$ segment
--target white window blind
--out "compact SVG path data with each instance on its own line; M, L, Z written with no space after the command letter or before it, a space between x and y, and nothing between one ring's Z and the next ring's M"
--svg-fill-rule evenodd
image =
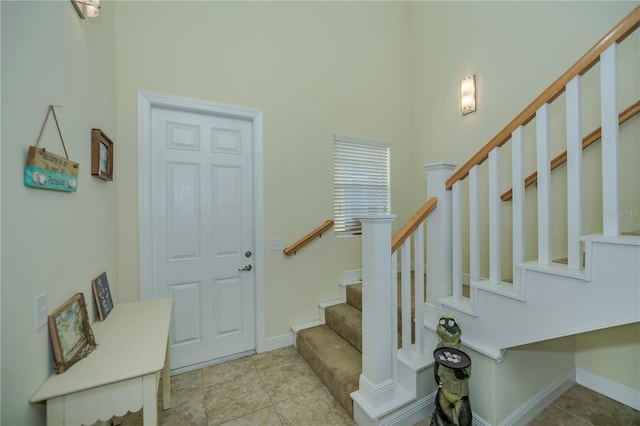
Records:
M386 214L390 213L390 150L387 144L350 137L334 135L334 222L336 234L353 235L361 233L361 224L358 218L369 215Z

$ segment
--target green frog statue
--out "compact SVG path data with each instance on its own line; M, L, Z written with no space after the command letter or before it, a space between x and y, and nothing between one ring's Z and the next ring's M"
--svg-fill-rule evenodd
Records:
M435 408L431 420L431 426L444 426L449 425L472 426L472 412L469 397L469 378L471 374L471 360L463 350L460 338L462 333L459 325L454 317L446 314L440 318L436 331L439 337L439 341L434 352L434 374L438 389L435 401Z

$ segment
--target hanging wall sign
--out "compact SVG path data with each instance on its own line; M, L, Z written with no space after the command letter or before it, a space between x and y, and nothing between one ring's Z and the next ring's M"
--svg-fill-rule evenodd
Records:
M77 188L77 184L79 164L69 159L54 109L54 107L50 105L35 146L30 146L29 149L24 174L24 182L25 186L29 187L70 192L75 192ZM50 152L38 146L47 121L50 113L54 113L53 114L64 151L65 157Z

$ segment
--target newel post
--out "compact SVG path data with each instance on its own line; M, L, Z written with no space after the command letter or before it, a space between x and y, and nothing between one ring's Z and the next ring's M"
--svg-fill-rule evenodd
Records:
M396 343L392 338L392 315L395 308L392 304L392 296L397 287L392 283L391 244L392 235L391 226L396 215L377 215L360 219L362 227L362 372L359 382L359 390L353 394L354 402L368 413L371 408L392 400L395 388L393 375L396 358Z
M427 284L426 301L428 305L436 306L439 298L452 295L453 291L452 280L452 226L451 191L446 190L445 183L454 172L456 165L443 162L427 164L423 166L427 173L427 199L434 197L438 198L437 208L432 212L427 221L427 253L426 266Z

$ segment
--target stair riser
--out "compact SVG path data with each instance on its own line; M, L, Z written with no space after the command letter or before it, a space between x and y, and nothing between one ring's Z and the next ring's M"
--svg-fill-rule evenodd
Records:
M328 307L325 311L325 319L328 326L360 352L362 351L362 319L361 312L345 304Z
M347 303L359 310L362 311L362 284L354 284L348 286L346 291L347 297Z

